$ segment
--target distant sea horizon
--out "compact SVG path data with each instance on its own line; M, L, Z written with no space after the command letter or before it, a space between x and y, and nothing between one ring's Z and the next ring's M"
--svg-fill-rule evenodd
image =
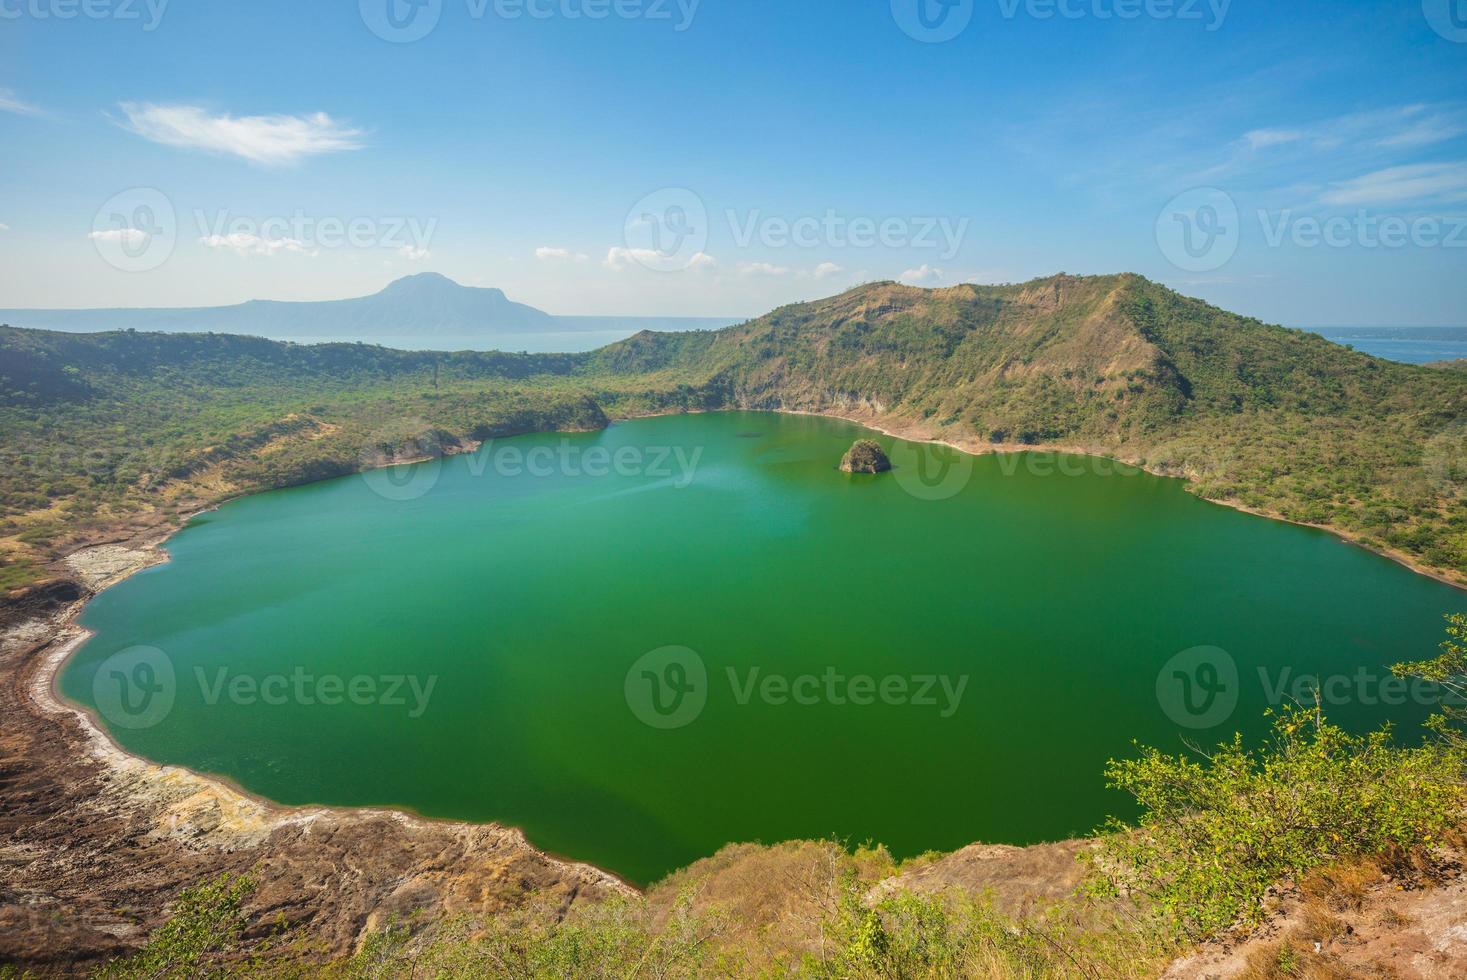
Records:
M1420 364L1467 358L1467 327L1363 327L1304 327L1336 343L1379 358L1405 363Z

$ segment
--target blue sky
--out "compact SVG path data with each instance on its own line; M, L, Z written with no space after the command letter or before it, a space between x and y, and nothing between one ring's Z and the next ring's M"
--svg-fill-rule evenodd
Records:
M437 271L558 313L751 315L870 279L900 278L921 285L1021 280L1050 273L1135 271L1229 308L1287 325L1467 324L1467 0L1349 3L1308 0L949 0L716 0L420 0L334 0L330 3L176 0L0 0L0 307L185 305L362 295L411 272ZM388 40L387 3L418 40Z

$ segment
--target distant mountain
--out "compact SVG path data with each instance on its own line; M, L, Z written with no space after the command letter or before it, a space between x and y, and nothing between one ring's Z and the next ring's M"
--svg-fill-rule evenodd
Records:
M574 353L412 352L355 344L308 346L221 335L0 330L0 451L10 450L15 466L0 465L0 504L24 513L58 503L33 488L62 487L85 503L45 511L91 515L100 487L144 511L160 499L152 472L184 474L229 461L228 485L241 489L284 486L361 467L363 449L409 403L441 444L464 445L490 435L584 426L596 420L681 410L774 409L841 415L910 437L941 439L973 449L1064 448L1141 464L1154 472L1188 477L1199 495L1325 528L1467 584L1467 451L1467 370L1396 363L1346 349L1312 332L1287 329L1229 313L1134 275L1083 277L1059 275L1020 284L921 289L884 281L779 310L723 330L644 332L593 351ZM948 470L893 444L892 463L916 493ZM25 533L61 553L66 525L45 523ZM1180 539L1175 560L1190 560Z
M559 317L508 299L501 289L463 286L438 273L423 273L396 280L376 294L350 299L310 302L255 300L231 306L191 308L48 310L0 310L0 323L21 327L78 332L94 332L123 329L175 332L214 332L268 337L274 339L311 338L369 339L437 336L472 337L511 334L652 329L700 329L728 325L733 319L604 317Z

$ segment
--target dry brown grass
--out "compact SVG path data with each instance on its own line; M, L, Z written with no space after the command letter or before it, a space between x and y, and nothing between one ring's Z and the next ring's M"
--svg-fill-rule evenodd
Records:
M1279 943L1262 946L1249 955L1245 968L1238 976L1238 980L1354 980L1362 975L1356 970L1348 968L1326 953L1315 952L1312 942L1291 936Z
M1362 906L1370 888L1380 882L1384 874L1381 861L1374 858L1361 858L1310 871L1298 884L1306 902L1315 902L1334 912L1358 911Z
M885 848L860 849L853 853L832 841L802 841L770 846L743 844L728 845L712 856L680 870L647 890L647 898L657 924L662 926L680 896L689 894L694 911L717 911L727 916L728 930L722 938L723 944L739 950L750 971L757 972L788 965L807 953L818 956L828 939L823 928L836 912L842 878L853 873L859 881L872 884L892 874L897 866Z
M1393 906L1389 906L1381 911L1378 921L1383 928L1397 930L1413 925L1416 921L1414 918L1401 912Z

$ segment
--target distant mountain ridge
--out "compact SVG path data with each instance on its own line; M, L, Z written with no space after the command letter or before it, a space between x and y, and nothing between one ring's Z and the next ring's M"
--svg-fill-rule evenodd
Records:
M221 334L71 333L0 328L0 418L17 462L0 468L0 495L52 513L46 497L26 494L35 484L88 488L104 483L142 506L154 499L152 473L183 474L229 461L228 484L243 490L291 485L360 469L364 445L378 456L384 426L408 405L441 446L464 446L492 436L590 425L593 421L679 411L762 409L838 415L908 438L936 439L976 451L1042 449L1105 456L1189 480L1198 495L1290 521L1326 527L1417 567L1467 583L1467 370L1402 364L1348 349L1311 332L1284 328L1227 312L1134 275L1079 277L1062 274L1019 284L921 289L892 282L872 283L715 331L643 332L595 350L576 353L400 351L381 345L299 345ZM50 454L65 411L93 419L84 434L124 457L109 470L77 471L89 454ZM924 481L922 462L892 457L897 473ZM166 449L164 461L141 473L132 457L150 460ZM423 452L405 444L387 458Z
M400 278L370 296L324 301L287 301L257 300L221 307L51 310L21 309L0 310L0 323L27 328L85 332L125 329L172 332L210 332L262 336L274 339L313 338L371 339L375 337L436 336L475 337L506 333L551 333L627 329L705 329L729 325L737 318L561 317L509 299L501 289L464 286L442 275L430 272Z

